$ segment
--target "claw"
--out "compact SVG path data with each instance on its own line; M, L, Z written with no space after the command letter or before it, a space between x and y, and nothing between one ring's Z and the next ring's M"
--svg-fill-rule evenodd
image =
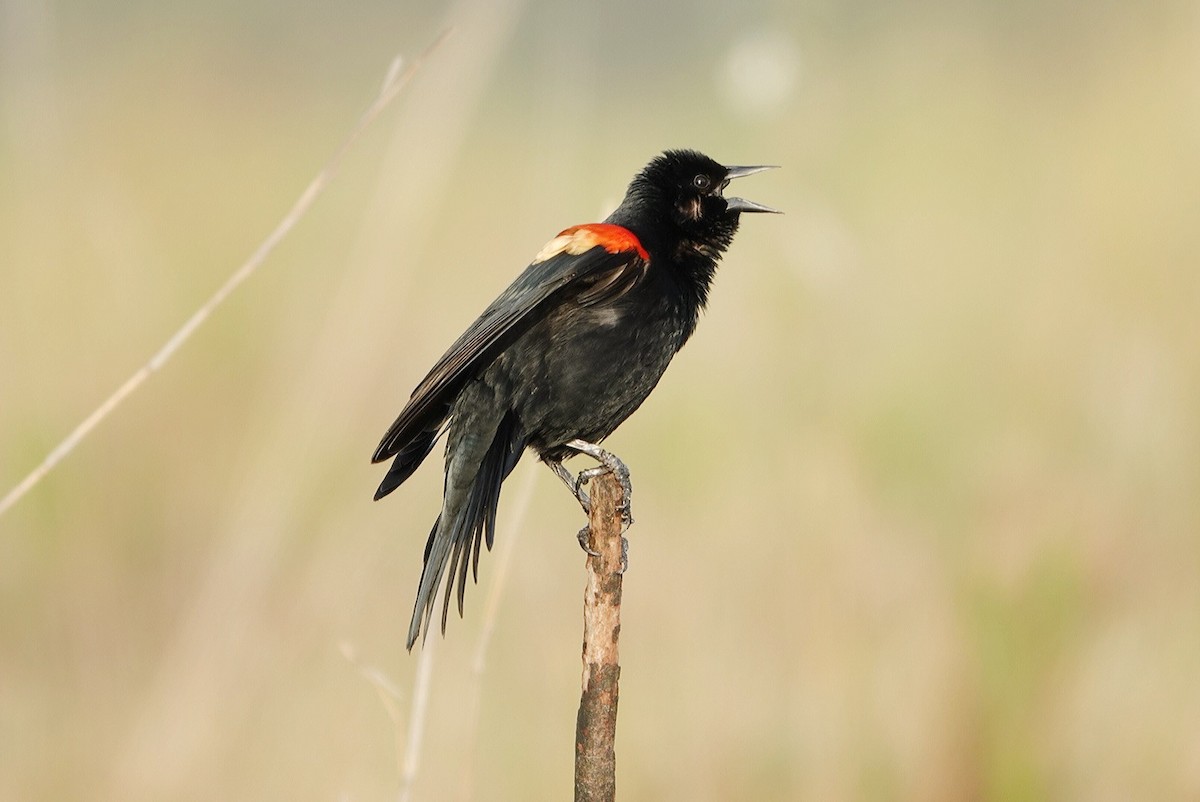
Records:
M547 463L558 477L571 491L581 506L585 514L590 514L590 499L587 494L582 488L582 483L568 470L559 461L547 461Z
M589 527L585 525L577 534L577 539L582 549L590 556L598 558L602 555L600 552L591 549L588 544L589 537Z
M569 448L592 457L601 464L582 471L576 476L564 467L560 461L546 460L547 464L571 491L581 506L585 514L590 515L591 505L589 496L583 488L593 478L608 473L615 475L622 486L623 496L621 508L622 532L628 531L633 522L631 507L632 487L628 468L618 457L596 445L576 438L566 443ZM588 526L584 528L576 535L582 549L591 556L601 556L588 547ZM621 573L628 567L628 541L622 536Z
M583 485L592 478L609 472L613 473L621 484L623 491L623 502L621 508L622 522L626 530L634 523L631 511L632 485L628 468L618 457L598 446L579 439L574 439L564 445L596 459L601 465L581 472L575 481L573 489L579 494Z

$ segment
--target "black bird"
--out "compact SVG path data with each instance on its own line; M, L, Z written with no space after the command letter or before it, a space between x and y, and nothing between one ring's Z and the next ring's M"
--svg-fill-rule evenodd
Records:
M448 431L443 506L425 547L423 568L407 641L409 650L428 626L439 585L450 561L441 622L444 633L451 591L456 583L458 608L461 617L469 557L476 579L481 540L492 547L500 489L528 446L588 505L580 485L601 470L625 471L619 461L597 446L649 396L672 358L693 333L720 258L736 233L741 213L778 211L722 192L731 180L770 168L764 166L726 167L693 150L672 150L654 159L633 179L621 204L603 223L570 227L551 240L521 275L481 315L428 372L374 452L373 463L395 458L374 497L379 500L404 482L426 458L443 432ZM574 478L561 462L577 452L597 458L603 465Z

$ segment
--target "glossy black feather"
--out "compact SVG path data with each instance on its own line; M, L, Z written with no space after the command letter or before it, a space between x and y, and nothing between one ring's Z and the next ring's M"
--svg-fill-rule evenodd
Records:
M623 201L605 223L568 229L558 236L452 345L423 379L376 449L373 461L394 460L375 496L387 495L409 477L431 451L443 429L447 434L443 508L429 535L417 597L408 634L409 649L428 627L441 579L446 575L441 622L444 631L452 594L462 615L468 567L476 579L481 545L492 546L501 486L528 446L546 461L559 462L575 453L565 444L575 438L598 444L641 405L694 330L720 257L737 231L740 211L771 211L739 199L727 202L721 193L729 179L759 168L726 168L695 151L669 151L651 162L632 182Z
M496 299L439 360L415 389L408 403L383 437L372 458L372 462L380 462L400 454L407 457L402 463L407 469L409 457L418 452L408 447L415 442L424 443L431 432L436 433L449 413L451 405L466 382L475 377L506 347L551 309L558 298L576 293L590 297L589 304L603 300L608 290L625 288L644 272L645 262L635 252L610 253L600 246L581 254L559 254L545 261L533 263ZM386 490L381 486L377 499L398 486L399 482ZM415 470L416 465L412 465L400 482ZM417 465L429 451L425 451L417 461Z
M444 631L452 589L457 587L457 605L461 616L463 609L466 582L469 563L476 580L479 552L483 542L490 551L494 539L495 523L501 485L517 464L525 448L524 434L515 415L509 413L502 418L488 448L469 483L465 503L455 506L447 505L432 529L427 542L418 593L407 637L407 645L410 649L430 620L435 603L438 584L449 563L448 578L445 587L441 620ZM447 491L452 480L448 471Z

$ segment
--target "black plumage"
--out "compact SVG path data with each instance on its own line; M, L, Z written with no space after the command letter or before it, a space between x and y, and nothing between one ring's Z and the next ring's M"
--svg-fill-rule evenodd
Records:
M448 572L442 611L443 631L454 587L461 616L468 566L476 574L481 543L491 549L501 486L528 447L568 482L562 461L580 450L570 442L600 443L647 398L673 357L694 331L719 259L737 231L740 213L776 211L752 202L722 196L729 180L766 167L725 167L695 151L669 151L650 162L633 180L622 203L604 223L571 227L550 241L521 275L483 313L449 349L418 386L374 453L373 461L394 460L374 497L380 499L407 479L431 451L442 431L447 432L443 506L430 534L407 643L410 649L431 618L441 577Z

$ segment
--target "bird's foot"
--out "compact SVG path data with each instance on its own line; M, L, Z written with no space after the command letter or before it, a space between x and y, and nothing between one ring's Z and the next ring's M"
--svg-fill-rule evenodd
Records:
M584 526L577 534L577 539L581 547L589 556L598 558L601 557L601 553L590 548L589 545L589 538L590 526Z
M581 440L573 440L565 445L575 450L593 457L599 461L601 465L582 471L577 477L573 474L558 461L546 460L549 466L559 478L571 491L579 503L585 514L590 515L591 507L591 500L584 487L592 478L611 472L618 478L623 490L623 499L620 511L622 517L623 531L628 529L633 523L630 502L632 490L628 469L621 460L614 455L595 445ZM581 547L588 555L598 557L599 553L591 549L588 544L589 527L583 527L576 536ZM621 565L620 572L624 573L628 565L628 540L622 536Z
M590 511L590 502L585 504L586 494L583 490L583 486L594 477L611 472L620 482L623 492L622 504L620 510L622 516L623 528L627 530L633 523L631 508L632 487L628 468L618 457L598 446L579 439L568 441L565 445L598 461L600 465L580 472L571 486L586 511Z
M598 558L601 557L601 553L590 548L589 545L589 539L590 527L585 525L577 534L577 539L581 547L589 556ZM617 573L623 575L627 571L629 564L628 556L629 548L629 542L627 537L621 536L621 547L620 566Z
M548 461L547 463L559 478L571 491L577 500L586 515L590 515L591 504L588 494L582 489L581 485L574 475L558 461Z

